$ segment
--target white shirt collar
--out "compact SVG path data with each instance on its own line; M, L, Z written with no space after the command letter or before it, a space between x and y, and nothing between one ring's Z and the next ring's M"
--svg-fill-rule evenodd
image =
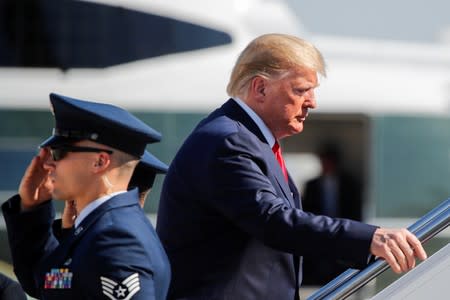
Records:
M240 99L236 97L237 98L232 98L250 117L257 125L260 130L271 148L274 146L275 142L275 138L268 127L267 126L261 118L257 115L255 111L250 108L245 102Z
M93 211L98 207L105 202L109 200L113 197L119 194L125 193L127 191L119 191L117 192L103 196L91 202L85 207L83 209L77 217L76 216L75 223L75 228L77 228L86 217Z

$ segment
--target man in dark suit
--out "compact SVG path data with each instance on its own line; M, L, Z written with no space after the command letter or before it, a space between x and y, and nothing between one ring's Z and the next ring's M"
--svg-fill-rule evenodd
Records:
M19 194L6 201L2 207L7 226L14 267L18 280L29 295L43 299L165 299L170 279L170 269L166 255L154 230L139 204L138 189L126 190L134 170L145 150L146 145L160 140L161 135L126 111L116 106L79 100L51 93L50 98L56 123L53 136L41 144L40 153L34 158L26 171L19 188ZM59 242L53 233L52 226L54 214L51 198L75 202L76 216L73 232Z
M361 184L357 181L347 172L343 169L340 152L337 145L333 143L325 143L318 149L317 153L321 163L322 170L319 176L306 182L303 189L302 202L303 210L318 215L324 215L336 218L348 218L354 220L361 221L362 199L362 193ZM332 258L308 256L303 256L303 284L308 285L321 285L325 284L346 270L346 266L337 262Z
M415 265L414 255L424 259L426 255L419 241L407 230L389 230L345 219L335 219L304 212L301 207L299 194L284 166L278 143L280 139L301 132L309 110L316 107L314 91L318 84L317 73L325 74L323 59L318 50L308 42L292 36L279 34L267 34L252 41L240 55L232 72L227 91L232 98L201 122L182 145L170 166L163 185L158 214L157 230L171 263L173 276L169 290L168 299L270 299L287 300L298 299L298 291L302 277L301 266L301 255L315 253L325 256L333 256L353 267L365 267L371 254L385 258L396 272L407 271Z
M306 182L302 198L303 210L317 214L326 215L332 217L347 218L359 221L361 220L362 206L362 191L361 184L348 172L343 169L339 150L335 144L328 143L321 146L317 153L321 163L322 170L319 176Z

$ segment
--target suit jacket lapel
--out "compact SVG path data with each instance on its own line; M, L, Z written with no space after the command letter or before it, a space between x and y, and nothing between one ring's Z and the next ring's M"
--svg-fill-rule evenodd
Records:
M296 208L302 209L301 201L301 197L299 192L293 180L289 174L288 172L289 181L289 185L290 189L291 190L295 205Z
M292 190L290 187L291 183L293 186L293 184L289 175L288 177L289 181L288 183L285 178L281 168L272 150L269 145L267 145L267 149L268 149L265 154L269 167L273 172L275 176L276 182L281 189L285 197L288 201L291 206L294 207L298 207L295 203ZM295 185L294 188L296 190Z
M262 148L266 150L263 154L269 167L273 171L276 182L273 182L274 185L278 185L291 206L294 207L298 207L295 202L294 198L288 183L285 178L277 160L271 148L268 144L264 136L261 131L257 125L251 118L233 99L229 99L219 110L224 112L224 114L233 119L241 123L250 131L257 137L264 146Z

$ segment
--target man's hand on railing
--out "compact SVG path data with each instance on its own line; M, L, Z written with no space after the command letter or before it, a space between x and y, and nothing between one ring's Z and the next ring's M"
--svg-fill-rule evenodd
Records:
M408 271L415 267L415 259L416 257L422 260L426 259L427 255L420 241L410 232L406 229L395 229L379 228L375 231L370 248L371 253L376 256L385 259L395 273L399 273Z

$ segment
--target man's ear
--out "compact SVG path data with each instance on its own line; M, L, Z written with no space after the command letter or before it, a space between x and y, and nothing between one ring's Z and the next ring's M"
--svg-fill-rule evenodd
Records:
M111 160L110 159L109 155L105 153L100 153L98 156L98 157L94 164L94 167L98 169L98 171L101 171L105 169L109 166Z
M250 86L250 90L252 95L259 101L264 101L264 97L266 96L265 91L267 80L264 78L260 76L255 76L252 80Z

